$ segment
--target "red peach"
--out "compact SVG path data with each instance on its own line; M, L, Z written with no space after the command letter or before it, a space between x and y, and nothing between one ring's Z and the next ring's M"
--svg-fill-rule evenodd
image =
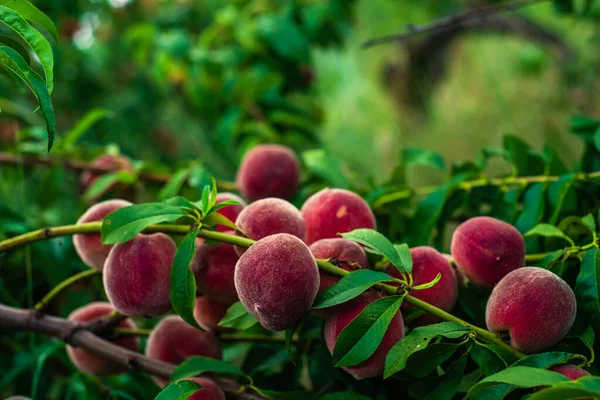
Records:
M127 371L127 368L91 353L85 350L67 345L67 354L75 366L82 371L94 375L106 375L119 374ZM108 302L94 302L73 311L68 318L69 320L84 323L90 322L106 316L115 310ZM114 343L129 350L138 351L139 347L139 341L136 337L126 336L113 340ZM120 328L137 329L136 324L130 319L126 319L119 324Z
M576 380L581 377L586 376L590 376L591 374L585 370L581 368L571 364L565 364L559 365L553 367L548 370L559 373L571 380ZM539 387L534 389L534 392L536 392L543 389L547 387Z
M258 241L249 248L240 258L235 269L235 285L240 299L245 308L258 319L262 326L271 331L280 331L295 326L311 307L319 288L319 272L315 261L308 247L298 237L283 233L269 236Z
M226 400L226 397L222 389L213 381L209 379L200 377L194 378L187 378L186 380L194 381L195 382L202 386L204 390L199 391L192 395L186 400Z
M349 232L356 229L363 228L376 229L376 223L374 215L366 201L356 194L350 191L342 189L332 189L326 188L308 198L301 209L302 216L306 225L306 243L310 245L320 239L337 237L339 233Z
M231 331L226 328L219 327L218 324L226 314L229 307L229 305L217 302L216 302L205 296L196 298L194 310L194 317L198 323L203 329L222 332Z
M103 272L104 287L108 298L114 307L123 314L133 316L158 316L163 315L169 311L171 307L169 294L171 266L177 249L174 241L162 232L150 235L140 234L130 241L115 245L110 252L105 264Z
M573 291L565 281L550 271L536 267L524 267L513 271L506 275L494 288L486 306L486 322L489 330L495 333L509 332L511 346L525 353L534 353L549 348L563 339L573 324L576 314L576 300Z
M218 212L226 217L234 223L240 213L247 205L245 201L238 196L232 193L225 192L221 193L218 193L216 199L216 205L225 201L232 200L236 201L240 204L233 205L229 205L218 210ZM221 225L217 225L216 230L220 232L224 232L230 230L231 228Z
M100 168L105 168L111 170L108 172L101 172L87 171L82 174L80 178L80 186L84 192L91 187L98 178L108 173L122 171L133 172L133 167L129 158L121 155L115 155L105 154L98 157L91 162L91 167ZM93 199L92 202L96 201L97 199L105 196L116 188L119 184L113 184Z
M322 239L313 243L309 247L312 253L315 258L328 259L335 261L338 266L348 271L368 268L368 261L364 249L355 242L341 238L332 238L330 239ZM325 273L319 270L320 276L320 283L319 292L332 286L339 281L340 277Z
M404 337L404 328L403 319L400 311L398 311L391 321L381 343L373 355L363 362L355 366L342 368L356 379L361 380L382 375L384 371L385 361L387 354L394 344ZM359 315L366 306L379 299L381 295L374 292L365 292L364 294L346 303L334 314L328 317L325 321L324 335L327 347L332 355L339 335L346 326Z
M237 185L243 197L252 202L261 199L271 197L286 199L292 199L296 194L300 179L299 162L294 152L290 148L280 145L266 144L256 146L245 155L238 170L236 180Z
M104 245L101 240L101 235L99 234L77 234L73 236L73 241L75 249L77 253L84 263L90 267L102 270L107 257L113 245ZM119 199L114 199L98 203L92 206L81 216L77 222L78 225L90 222L102 221L107 215L114 211L123 207L129 206L133 203Z
M516 228L505 222L489 217L476 217L468 220L460 225L452 235L451 251L458 268L473 283L486 287L491 288L510 272L514 270L525 266L525 246L523 237Z

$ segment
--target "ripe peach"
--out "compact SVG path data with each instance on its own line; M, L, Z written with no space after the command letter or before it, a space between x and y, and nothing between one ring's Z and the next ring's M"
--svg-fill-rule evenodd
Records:
M82 174L80 178L80 186L84 192L100 177L108 173L122 171L133 172L133 167L129 158L121 155L115 155L105 154L98 157L91 162L91 167L108 169L111 172L101 172L87 171ZM113 184L97 196L93 201L99 198L103 197L116 188L119 184Z
M171 307L169 296L171 266L176 252L176 246L172 239L162 233L157 233L150 235L140 234L130 241L115 245L110 252L105 264L103 272L104 287L108 298L114 307L121 313L132 316L159 316L168 312Z
M559 373L571 380L576 380L581 377L586 376L590 376L591 374L585 370L577 366L570 364L561 364L563 365L558 365L551 368L548 370ZM534 389L534 393L545 388L546 387L539 387Z
M219 327L218 324L225 315L229 307L228 304L219 303L212 300L206 296L197 297L196 299L194 310L194 316L199 325L206 330L221 331L223 332L228 331L230 329Z
M236 177L236 183L243 197L252 202L261 199L271 197L286 199L292 199L296 194L300 179L299 162L294 152L290 148L280 145L267 144L254 147L244 156Z
M510 272L514 270L525 266L525 246L523 237L516 228L505 222L489 217L476 217L468 220L460 225L453 234L451 245L451 252L459 270L472 282L482 286L491 288Z
M235 284L240 300L248 311L258 319L262 326L271 331L280 331L294 326L310 308L316 296L319 286L319 272L315 261L308 247L298 237L288 234L282 233L269 236L258 241L249 248L240 258L235 269Z
M355 242L341 238L332 238L330 239L322 239L310 245L309 247L312 253L315 258L328 259L335 261L338 266L348 271L368 267L368 261L364 249ZM319 270L320 276L320 283L319 292L332 286L339 281L340 277L325 273Z
M213 381L209 379L200 377L194 378L187 378L186 380L194 381L200 385L205 389L200 391L199 391L192 395L186 400L226 400L226 397L222 389Z
M218 193L216 199L217 204L221 203L225 201L232 200L236 201L240 204L234 205L229 205L218 210L218 212L226 217L234 223L240 213L247 204L242 198L232 193L224 192L222 193ZM224 232L230 230L230 228L226 226L221 225L217 225L216 230L220 232Z
M101 235L99 234L77 234L73 236L73 241L75 249L77 253L84 263L90 267L102 270L107 257L113 245L103 245L101 239ZM101 221L110 213L118 209L133 204L125 200L115 199L101 202L91 206L77 221L77 225L90 222Z
M356 194L347 190L341 189L332 189L326 188L308 198L302 207L301 212L306 225L306 243L309 245L320 239L337 237L339 233L343 233L351 231L355 229L364 228L376 229L376 223L374 215L366 201Z
M413 261L413 267L412 271L413 281L413 286L424 284L433 281L439 272L442 278L432 287L427 289L411 291L411 295L446 311L451 311L456 302L458 294L457 278L454 270L446 258L434 248L425 246L411 248L410 250ZM440 319L429 314L425 314L414 321L411 325L427 325L440 322ZM384 271L395 278L402 278L400 272L392 264ZM401 308L408 309L413 308L412 304L403 303Z
M148 338L146 349L146 356L174 364L179 364L191 356L201 356L219 359L221 358L221 346L217 338L213 333L206 331L201 331L191 326L178 316L171 315L164 318L155 326ZM162 378L153 377L154 381L160 386L165 386L168 382Z
M31 400L30 398L23 396L10 396L12 397L5 399L8 400Z
M306 228L300 211L290 203L284 200L275 198L267 198L252 203L242 210L236 221L236 225L245 233L246 237L255 240L259 240L273 234L285 233L293 235L304 241ZM243 254L246 249L236 246L236 250L239 255Z
M197 238L197 246L195 254L190 267L195 276L198 290L211 299L222 303L229 304L236 302L238 298L234 283L234 269L239 257L236 252L233 245L224 242L214 245L208 244ZM225 233L234 234L233 230Z
M79 369L89 374L98 375L111 375L126 372L128 368L112 362L79 348L67 346L67 354L75 366ZM90 322L106 316L115 310L108 302L94 302L73 311L68 318L69 320L84 323ZM114 343L120 346L133 351L138 351L139 347L139 341L136 337L128 336L114 339ZM133 329L137 329L136 324L130 319L126 319L119 324L119 327Z
M361 380L378 376L383 374L387 354L394 344L404 337L404 328L403 319L399 310L391 321L381 343L372 356L363 362L355 366L342 368L356 379ZM364 294L346 303L334 314L328 317L325 321L324 334L327 347L332 355L333 350L339 336L342 331L352 320L358 316L367 305L381 298L380 294L373 292L365 292Z
M525 353L534 353L548 348L554 345L564 338L574 322L576 313L576 300L572 290L565 281L550 271L536 267L523 267L509 273L494 288L486 306L486 322L489 330L496 333L509 332L511 346Z

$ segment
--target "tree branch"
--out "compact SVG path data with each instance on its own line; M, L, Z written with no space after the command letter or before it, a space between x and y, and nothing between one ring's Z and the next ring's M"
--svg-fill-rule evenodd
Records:
M362 44L362 48L366 49L377 45L400 41L404 41L415 36L426 33L439 32L443 32L454 29L476 19L485 19L493 15L504 12L514 10L547 0L516 0L516 1L480 8L472 9L443 18L437 20L431 23L418 26L412 25L407 26L408 32L397 34L381 36L367 41Z
M63 318L45 315L41 315L33 310L26 310L15 308L0 304L0 327L13 330L30 331L58 338L73 346L82 348L98 356L134 370L146 373L168 380L177 366L150 358L136 352L123 348L100 337L88 329L85 325L81 325ZM227 394L229 398L245 400L266 400L266 398L256 393L241 391L242 387L237 382L227 379L216 379L216 381Z

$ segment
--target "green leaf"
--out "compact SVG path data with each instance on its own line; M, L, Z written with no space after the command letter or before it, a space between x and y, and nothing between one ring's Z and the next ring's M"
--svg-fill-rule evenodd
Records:
M594 215L590 213L587 214L587 215L581 218L582 223L588 228L591 233L596 232L596 225Z
M371 398L354 392L347 391L345 392L339 392L329 393L323 396L319 397L319 400L371 400Z
M188 178L190 173L189 167L185 167L176 171L165 185L161 189L158 195L159 199L165 199L177 196L183 186Z
M33 71L17 51L5 46L0 46L0 66L3 66L19 77L28 86L38 99L41 111L46 123L48 134L48 152L52 147L56 132L56 127L54 111L48 89L40 76L34 71Z
M585 253L582 260L580 271L576 280L575 293L577 301L578 314L583 316L586 321L596 330L600 330L600 251L596 248L592 248Z
M559 179L551 184L548 189L548 196L550 203L554 209L553 213L549 220L549 224L556 224L563 204L567 194L574 181L576 177L576 174L573 173L560 176Z
M537 236L562 238L568 242L573 246L576 245L571 238L570 238L563 232L558 228L552 225L545 223L540 223L530 230L524 234L524 237L530 237Z
M545 185L542 183L535 183L526 191L523 202L523 210L516 222L516 226L519 231L523 233L528 231L534 227L539 222L543 216L544 210L544 195Z
M313 309L320 309L330 307L336 305L341 304L358 296L373 286L378 283L392 281L394 278L385 273L366 269L361 269L349 273L343 277L331 287L319 293L314 303Z
M416 352L424 350L433 339L442 336L451 339L456 339L470 332L468 328L460 324L453 322L445 322L417 328L394 345L386 357L384 378L388 378L394 374L404 369L409 357Z
M420 380L412 384L409 388L409 394L414 398L419 398L425 400L451 400L457 392L464 374L464 372L468 358L464 355L449 367L445 374L438 377L434 377Z
M530 396L527 400L561 400L591 398L600 398L600 377L596 376L585 376L573 381L567 381L555 384L548 388L539 391Z
M434 286L438 283L441 278L441 273L438 273L434 279L430 282L415 286L412 287L413 290L422 290L430 288Z
M467 394L466 399L477 396L485 390L497 385L508 384L515 387L530 388L540 386L550 385L570 380L559 373L543 369L524 366L513 366L490 376L486 377L473 387Z
M181 398L186 399L193 394L202 389L202 387L197 383L193 381L187 380L180 380L182 381L174 382L169 384L164 388L161 391L155 398L155 400L178 400Z
M349 366L354 366L366 360L371 357L378 347L382 340L392 319L398 311L403 300L403 296L388 296L377 300L367 305L356 318L351 321L342 331L338 337L333 352L332 359L336 367Z
M231 328L237 330L244 330L249 328L253 326L258 323L257 319L248 312L245 308L242 303L238 301L229 307L226 314L223 318L218 325L222 327Z
M33 378L31 393L32 393L32 398L36 398L39 384L43 368L47 359L56 351L64 347L63 341L53 340L45 346L43 352L42 350L37 358L36 364L35 371Z
M351 183L341 168L341 162L333 157L331 154L323 149L306 150L301 155L303 162L310 171L317 176L322 178L329 182L334 186L340 188L346 188L351 187Z
M34 51L38 57L46 78L46 86L50 94L53 89L54 67L54 60L51 46L47 39L37 30L28 23L19 13L7 7L0 5L0 21L7 25L19 35Z
M405 148L403 151L403 157L404 163L408 166L423 165L442 170L446 170L446 166L442 156L438 153L434 151L424 149L414 148Z
M474 344L469 351L471 357L481 369L485 376L490 376L508 367L506 362L491 346L477 344Z
M589 134L593 134L600 126L600 121L586 116L575 116L570 118L569 123L571 132L580 135Z
M423 350L413 354L408 360L405 370L415 377L418 378L423 378L429 375L436 370L439 366L450 358L458 349L461 345L454 343L433 343Z
M578 336L582 343L589 349L592 356L593 357L595 351L594 350L595 332L594 330L590 325L582 334Z
M381 255L388 259L400 272L410 273L411 271L403 263L398 252L392 243L384 236L375 230L362 228L345 233L342 233L341 236L346 239L351 240L364 245L368 247L376 253Z
M511 162L515 171L516 175L524 175L530 173L531 166L530 165L530 147L528 143L517 137L512 135L505 135L503 138L503 145L509 155L508 161Z
M258 31L264 40L267 41L276 53L285 58L298 63L307 63L310 58L310 51L308 38L304 34L293 19L271 13L265 13L258 21L257 25Z
M426 196L417 207L413 220L417 222L412 224L409 236L407 241L410 246L424 245L429 243L434 229L442 213L446 201L455 190L455 184L451 183L441 187L435 191Z
M130 172L126 171L118 171L115 172L103 174L93 181L92 185L86 190L83 197L85 201L89 203L101 196L113 186L118 183L134 184L138 176Z
M6 36L0 34L0 44L4 45L17 51L29 66L31 62L29 53L27 49L21 45L21 43Z
M395 245L394 246L400 258L402 265L408 273L412 272L412 268L413 264L412 255L409 248L407 244L403 243L405 244Z
M58 42L58 32L52 20L30 2L27 0L0 0L0 5L11 9L16 12L22 17L27 20L34 23L42 28L49 33L50 33L55 42Z
M176 368L171 377L171 381L176 381L184 378L196 376L207 372L211 372L236 375L241 376L247 376L244 372L235 366L223 361L211 358L200 356L192 356L187 359Z
M196 283L194 275L190 268L190 264L195 255L196 245L196 238L199 232L200 228L196 227L189 232L180 243L173 261L170 278L170 300L174 311L186 322L197 329L201 329L198 324L194 316L194 308L196 296Z
M60 144L62 148L67 150L72 149L75 144L80 137L91 127L98 121L102 119L111 115L111 111L104 109L93 109L85 114L77 123L73 128L63 135Z
M162 203L146 203L125 207L117 210L107 215L103 222L101 231L103 244L114 244L120 242L125 242L132 239L150 225L165 222L171 222L186 216L186 212L180 208Z
M203 218L203 224L214 227L220 225L228 227L234 230L239 230L235 224L235 223L222 214L217 212L212 212Z

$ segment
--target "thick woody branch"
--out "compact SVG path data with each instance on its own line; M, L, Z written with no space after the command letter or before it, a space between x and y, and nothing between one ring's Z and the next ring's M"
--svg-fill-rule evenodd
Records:
M146 373L168 380L177 366L157 360L116 345L98 336L83 325L62 318L40 314L33 310L27 310L15 308L0 304L0 327L17 331L30 331L58 338L73 346L81 348L103 358L135 370ZM246 400L267 400L262 395L245 391L237 382L227 379L217 379L216 381L227 394L228 398ZM110 324L119 318L108 317L106 322Z

